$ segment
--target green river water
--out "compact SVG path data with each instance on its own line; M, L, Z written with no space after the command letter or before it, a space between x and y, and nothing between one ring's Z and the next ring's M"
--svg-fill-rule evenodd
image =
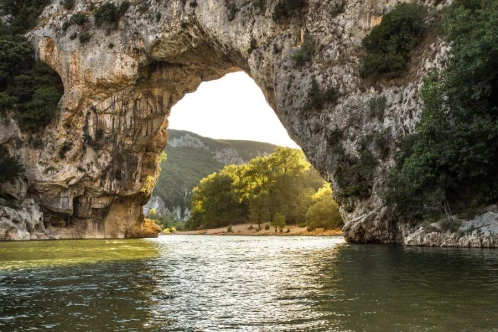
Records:
M0 243L0 331L498 331L498 250L415 248L380 245L347 245L339 237L167 236L156 239L138 240L88 240Z

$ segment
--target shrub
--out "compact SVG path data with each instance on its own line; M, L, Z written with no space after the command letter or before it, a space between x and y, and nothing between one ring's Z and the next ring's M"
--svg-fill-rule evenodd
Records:
M5 23L12 35L21 34L25 33L36 25L38 18L45 6L52 2L49 0L8 0L2 0L0 3L0 15L2 18L0 22Z
M331 13L333 17L337 16L343 13L345 9L345 0L343 0L338 4L334 4L332 7Z
M97 9L94 14L96 26L100 26L106 23L107 24L115 25L118 23L120 16L118 9L115 4L107 2Z
M347 158L347 160L338 166L334 174L334 178L341 191L335 193L338 199L351 197L366 198L370 196L373 184L373 172L378 163L369 149L364 146L360 148L360 154L359 158Z
M439 224L440 227L443 232L449 232L453 233L459 230L461 223L454 219L450 217L451 218L446 218L440 221Z
M266 9L266 5L265 0L253 0L253 4L254 8L262 12Z
M253 37L251 37L250 46L248 50L249 55L250 54L258 47L256 39Z
M88 42L91 38L92 37L89 33L85 32L81 33L79 37L80 43L84 44Z
M284 214L277 212L274 216L273 218L272 225L275 229L276 232L278 228L279 229L281 233L285 227L286 223L286 218Z
M71 24L82 25L88 22L88 17L84 14L80 12L75 14L70 18L69 23Z
M416 129L417 134L406 138L396 155L396 166L390 173L386 198L387 203L394 208L395 214L408 218L416 219L428 214L436 216L453 212L458 213L470 208L494 202L498 199L498 140L496 129L498 125L498 65L496 54L498 54L498 35L489 28L498 26L498 7L495 2L483 1L460 1L454 2L445 12L443 18L443 34L452 47L447 70L441 74L434 72L425 80L421 93L424 104L424 109Z
M75 4L75 0L63 0L63 7L67 10L71 10L73 9Z
M270 228L270 224L266 224L264 228L265 230L269 230Z
M272 17L275 22L279 21L294 15L304 8L305 4L305 0L279 0L275 7Z
M237 7L234 3L229 3L231 4L227 4L227 11L228 21L233 21L231 20L235 19L236 13L238 12L238 8Z
M369 100L369 104L368 102L371 117L373 118L377 118L377 120L382 122L384 118L384 112L386 107L387 101L387 99L383 96L378 96Z
M129 1L125 1L121 3L118 9L118 13L119 17L121 17L125 15L125 14L128 10L130 6L130 2Z
M315 43L311 35L307 34L306 33L303 44L292 56L292 59L295 63L296 65L301 66L310 61L311 61L315 52Z
M363 63L361 74L362 78L384 75L391 78L400 76L407 68L410 58L410 53L421 41L427 29L426 19L428 14L427 8L417 3L401 3L395 6L393 10L384 16L381 23L373 28L369 35L363 39L363 45L368 53Z
M44 127L54 119L57 113L57 105L61 95L57 89L53 86L42 86L36 90L31 101L27 102L19 115L20 125L23 130L36 131Z
M9 152L5 147L0 145L0 183L11 182L15 179L21 176L23 172L23 167L14 157L10 156Z
M333 104L337 102L338 96L337 90L335 88L331 87L324 91L321 90L315 77L312 77L310 90L308 92L308 100L305 107L309 110L319 110L323 108L327 104L331 103Z
M229 225L227 229L228 234L229 233L233 233L233 230L232 225Z
M87 21L88 23L88 17L84 14L80 12L75 14L66 22L64 22L63 26L63 30L65 31L72 25L84 25Z

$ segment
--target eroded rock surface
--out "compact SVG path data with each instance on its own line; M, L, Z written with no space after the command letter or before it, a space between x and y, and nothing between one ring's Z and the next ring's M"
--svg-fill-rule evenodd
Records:
M55 0L43 11L39 26L29 34L39 57L59 73L64 84L65 93L60 103L60 117L36 137L38 144L33 144L33 138L22 137L22 153L30 194L45 212L47 228L59 237L132 237L143 224L142 206L147 202L157 173L157 157L167 142L167 120L171 107L187 93L194 92L201 82L219 78L229 72L243 70L254 79L290 135L303 149L309 159L325 178L333 182L335 195L341 196L341 190L333 176L340 163L335 152L338 146L351 158L358 157L360 142L365 141L378 162L372 174L370 195L361 199L344 197L340 199L343 217L348 222L343 231L347 240L359 242L401 242L397 228L386 221L389 213L381 198L387 170L392 163L396 141L413 132L421 110L419 91L423 78L431 69L440 67L448 49L438 37L427 38L417 50L407 75L402 79L371 84L359 78L362 53L361 40L398 1L394 0L345 0L343 12L337 11L340 1L310 0L304 10L277 23L271 17L277 1L222 0L160 0L134 1L116 26L109 24L96 27L92 14L104 1L77 1L74 9L66 11L59 0ZM333 87L340 94L337 103L324 105L322 109L312 110L306 107L313 77L323 91ZM298 66L292 58L303 44L306 35L315 41L315 50L311 61ZM78 11L88 15L90 21L81 26L72 24L66 31L62 26ZM382 114L372 114L369 103L374 98L386 98ZM88 42L81 42L76 36L91 36ZM380 136L382 147L375 143ZM112 1L119 6L123 1Z

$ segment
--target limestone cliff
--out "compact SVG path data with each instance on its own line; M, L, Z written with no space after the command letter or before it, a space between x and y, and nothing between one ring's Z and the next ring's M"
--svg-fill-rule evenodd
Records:
M340 201L344 218L348 222L344 229L345 238L358 242L403 242L401 232L384 217L389 213L381 198L386 172L392 162L395 142L413 131L421 110L421 103L418 92L423 78L431 68L440 67L448 48L437 38L427 38L418 49L407 75L402 79L368 84L359 77L363 38L398 1L394 0L309 0L301 13L276 22L271 18L277 1L223 0L135 0L116 26L109 24L96 27L92 14L104 1L78 1L71 11L64 9L59 0L54 0L43 12L38 26L29 35L39 57L58 72L63 81L65 93L60 103L60 114L57 120L36 137L39 143L33 145L33 138L22 136L22 156L30 194L45 212L46 224L57 226L52 232L56 237L128 237L139 233L143 220L142 207L148 199L157 173L157 157L166 144L167 117L172 106L186 94L195 90L201 82L219 78L229 72L243 70L254 79L290 135L302 148L313 165L331 182L339 164L333 149L339 145L349 156L357 156L359 142L365 139L378 162L373 172L371 195L361 199L345 198ZM322 90L332 87L338 91L338 101L311 112L306 106L313 76ZM307 35L312 35L316 45L311 61L299 67L291 57L302 45ZM78 11L87 15L91 20L83 25L72 25L65 31L62 26ZM385 109L374 117L369 110L369 101L379 97L385 98ZM382 153L371 137L382 137ZM333 182L335 193L340 195L342 189Z

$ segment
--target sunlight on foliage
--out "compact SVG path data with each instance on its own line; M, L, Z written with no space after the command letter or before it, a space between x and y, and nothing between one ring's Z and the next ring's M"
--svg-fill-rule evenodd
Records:
M193 190L192 207L192 215L186 226L190 229L216 228L242 222L250 221L257 224L260 230L263 223L270 223L277 229L282 231L288 223L294 224L306 222L305 214L313 203L312 197L325 182L311 166L300 150L278 147L274 153L266 157L258 157L251 160L248 164L238 166L234 165L226 166L222 171L212 174L201 180L200 184Z

